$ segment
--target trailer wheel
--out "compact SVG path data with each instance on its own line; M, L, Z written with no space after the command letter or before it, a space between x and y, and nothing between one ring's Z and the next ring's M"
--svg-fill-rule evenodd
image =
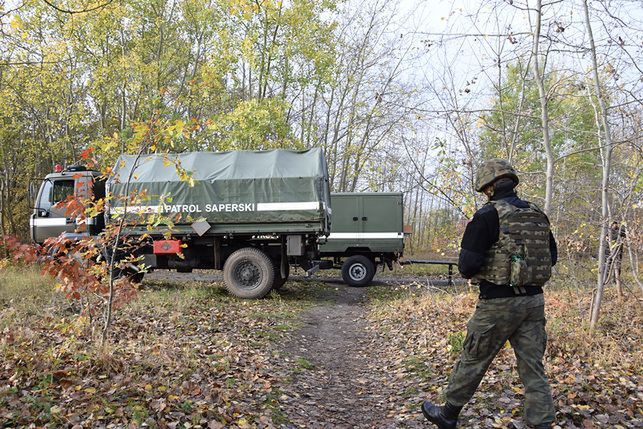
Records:
M375 266L372 260L362 255L353 255L345 260L342 266L342 277L345 283L346 283L350 286L359 287L368 285L372 280L375 274Z
M285 277L281 277L281 270L280 261L276 260L273 260L274 270L275 271L273 289L278 290L282 287L289 278L290 270L290 266L288 263L286 266L286 270Z
M261 298L268 294L272 288L275 274L273 264L269 257L262 251L251 247L247 247L238 250L231 254L227 259L224 265L224 280L227 290L235 296L241 298L256 299Z

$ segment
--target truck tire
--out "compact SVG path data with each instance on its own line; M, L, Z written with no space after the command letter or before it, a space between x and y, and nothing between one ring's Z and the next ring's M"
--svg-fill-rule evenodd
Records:
M274 270L275 270L274 279L273 289L278 290L281 288L288 279L290 272L290 266L288 263L286 266L286 270L285 277L281 277L281 270L280 261L277 260L273 260Z
M123 255L118 253L117 252L115 260L115 265L113 270L111 273L112 278L115 280L119 279L123 277L128 277L129 281L135 284L139 284L142 283L145 273L144 271L140 271L136 265L129 263L127 267L119 268L120 262ZM111 256L109 249L105 249L102 254L102 256L106 263L109 264Z
M140 272L138 272L128 275L131 282L137 284L143 283L142 282L144 278L145 274L146 273L138 271Z
M345 283L354 287L359 287L368 285L372 280L375 274L375 265L372 260L362 255L353 255L346 259L342 266L342 277Z
M275 270L272 261L265 253L258 249L250 247L246 247L233 252L227 259L224 265L224 280L226 288L231 294L239 298L254 299L262 298L269 293L273 286Z
M118 268L114 268L112 273L112 277L116 280L124 276L128 278L130 282L135 284L141 284L144 278L145 272L134 270L136 269L128 268L122 269Z

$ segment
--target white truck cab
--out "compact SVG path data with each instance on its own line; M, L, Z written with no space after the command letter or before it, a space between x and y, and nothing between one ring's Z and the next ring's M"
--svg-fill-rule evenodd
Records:
M34 242L41 244L49 237L58 237L61 233L76 234L95 234L104 228L104 220L102 214L93 218L86 219L78 213L79 205L67 204L73 200L80 202L89 198L105 198L105 181L99 179L101 174L96 171L90 170L83 166L72 166L64 169L58 164L54 172L46 176L42 182L36 200L34 210L30 218L30 227L31 237Z

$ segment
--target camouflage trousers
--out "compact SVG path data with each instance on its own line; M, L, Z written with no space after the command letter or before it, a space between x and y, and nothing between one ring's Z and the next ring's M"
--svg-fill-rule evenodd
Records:
M453 370L446 392L446 400L453 405L463 406L471 399L493 359L508 340L516 355L518 373L525 387L525 415L527 422L533 425L553 422L555 417L553 400L542 362L547 340L545 329L544 297L541 295L479 300L474 314L467 324L467 334L461 355Z

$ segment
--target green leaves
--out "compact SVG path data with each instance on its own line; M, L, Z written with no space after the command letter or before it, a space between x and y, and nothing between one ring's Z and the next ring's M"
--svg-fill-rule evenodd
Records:
M290 132L290 128L286 118L287 103L279 99L266 99L260 100L253 99L240 102L232 112L222 114L212 120L208 127L212 134L212 140L217 150L252 149L293 148L302 148L301 143L294 139Z
M68 165L80 160L83 151L92 146L97 162L104 168L110 167L121 152L135 152L143 140L155 152L241 149L298 148L303 147L292 131L293 124L311 131L316 117L307 113L305 105L298 114L301 94L312 91L329 78L335 56L332 18L327 12L334 10L334 1L297 0L292 2L235 0L125 0L113 2L87 13L69 15L56 10L43 2L28 1L2 18L7 24L0 40L0 165L12 165L20 159L21 171L3 171L12 192L2 204L2 219L13 219L8 231L27 235L29 209L26 194L29 178L45 176L56 163Z

